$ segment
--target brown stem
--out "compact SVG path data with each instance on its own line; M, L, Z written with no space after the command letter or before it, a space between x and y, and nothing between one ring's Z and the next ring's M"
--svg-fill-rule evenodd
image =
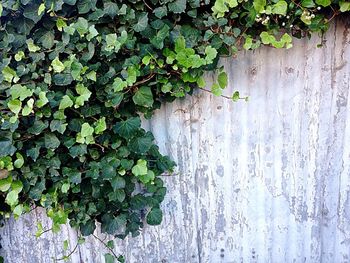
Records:
M205 91L214 95L211 91L203 88L198 88L201 90ZM226 99L232 100L232 98L228 96L222 95L219 96L222 97Z
M102 243L113 255L115 258L119 258L118 257L115 253L104 241L94 234L92 234L92 236Z

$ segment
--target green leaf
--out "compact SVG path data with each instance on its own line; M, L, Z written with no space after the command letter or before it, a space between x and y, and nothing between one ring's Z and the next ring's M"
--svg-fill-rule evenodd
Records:
M350 2L346 1L340 1L339 3L340 7L340 11L343 12L345 12L350 11Z
M105 117L103 117L101 118L95 122L95 126L94 130L95 134L101 134L105 131L107 127L105 119Z
M319 5L324 6L322 7L326 7L330 5L331 5L331 0L316 0L316 4Z
M77 156L82 156L86 154L87 154L87 146L83 144L79 144L79 145L72 146L69 150L70 155L74 158L79 157Z
M22 105L21 101L17 99L12 99L14 100L10 100L7 104L8 107L11 111L17 115L18 115L21 110Z
M51 49L54 45L54 41L55 35L54 36L53 32L49 31L47 32L43 35L42 36L41 38L40 36L39 42L41 43L43 47L47 49Z
M42 16L42 12L39 14L40 5L36 2L35 1L31 1L31 3L27 5L24 9L23 16L27 18L32 20L34 23L38 23Z
M89 29L88 21L84 18L83 17L79 17L77 21L73 26L73 27L80 35L81 36L82 36L87 33L88 33Z
M150 62L152 58L151 56L144 56L142 60L142 62L144 65L148 65Z
M18 169L22 167L24 163L24 161L23 157L20 153L16 153L16 158L17 158L14 163L14 167L18 168Z
M62 194L63 193L67 193L70 188L70 184L68 183L64 183L61 187Z
M94 71L92 71L90 72L85 75L87 79L91 80L96 82L96 72Z
M13 206L17 204L18 202L18 192L14 191L10 191L6 196L5 202L12 207Z
M118 40L117 34L113 33L114 34L109 34L105 36L106 44L105 50L108 51L113 51L118 52L121 47L121 43Z
M137 177L141 175L143 175L147 174L148 170L147 165L147 161L142 159L140 159L136 162L138 163L132 168L132 173Z
M255 9L258 13L261 13L264 9L265 11L266 1L267 0L254 0L253 3L253 5Z
M89 12L90 10L95 8L96 4L96 0L78 0L77 6L78 8L79 14L85 14Z
M40 152L40 147L33 147L35 148L28 149L26 152L27 156L32 158L35 162L39 156Z
M15 181L13 181L11 185L12 192L13 191L17 193L20 193L23 189L23 183L21 181L17 180Z
M62 170L63 175L66 177L68 177L70 183L76 184L80 184L81 182L81 174L77 169L65 167Z
M16 71L15 71L8 66L7 66L2 69L2 73L4 80L10 83L12 82L12 81L16 83L19 79L16 73Z
M133 100L136 105L138 105L146 107L151 107L153 104L153 95L151 89L148 87L144 86L140 88L139 88L133 97Z
M62 99L59 105L59 110L63 110L65 109L73 106L73 102L69 96L68 95L64 95L62 98Z
M5 192L6 192L10 189L12 181L12 176L9 176L3 179L0 179L0 191Z
M146 29L146 28L148 24L148 13L145 12L145 13L140 14L138 18L138 22L133 26L134 31L136 32L140 32Z
M38 9L38 13L37 11L38 16L41 16L45 10L45 4L43 3L41 4L40 5Z
M41 48L34 44L34 43L32 39L29 39L26 41L28 49L30 52L36 52L40 50L40 49Z
M185 50L186 48L186 44L185 40L183 36L180 36L176 39L175 44L175 52L178 53L179 53Z
M61 18L58 18L56 22L56 26L58 30L62 32L62 29L67 26L66 22Z
M153 171L149 170L148 169L147 174L142 175L138 176L139 180L144 184L146 184L150 182L153 182L155 178L155 175Z
M34 91L29 89L25 86L23 86L19 84L14 84L10 89L10 94L13 99L15 99L19 98L21 102L22 101L31 96L32 96L33 92Z
M129 142L128 146L131 151L135 153L142 154L144 154L151 148L153 139L149 134L147 134L144 136L135 138Z
M137 76L139 72L136 68L136 67L132 66L134 67L128 67L127 72L127 76L126 81L129 86L133 85L136 82Z
M45 147L51 149L56 149L60 144L60 140L58 139L54 133L45 133L44 137Z
M50 128L52 132L56 131L62 134L64 134L65 131L68 124L63 122L62 120L52 120L50 124Z
M113 249L114 249L114 244L113 240L109 240L107 243L107 247Z
M130 138L134 133L135 132L140 129L141 125L141 121L139 117L134 117L124 120L126 121L117 122L113 129L115 133L116 133L125 138Z
M87 236L91 235L95 231L96 227L95 221L93 220L89 220L87 223L80 225L80 229L81 233L83 236Z
M186 8L186 0L176 0L173 2L168 4L168 7L169 11L174 13L179 14L185 12Z
M53 78L53 83L54 81L55 85L60 86L66 86L72 83L73 79L71 75L72 74L66 73L64 74L55 74Z
M46 92L42 91L40 91L38 97L39 95L39 100L35 101L37 102L35 103L38 108L40 108L47 104L49 102L46 96Z
M63 63L60 61L58 57L57 57L52 61L51 65L53 68L54 72L59 73L63 71L64 71L65 67Z
M203 88L206 86L206 82L204 78L202 77L201 77L197 79L197 83L198 87Z
M238 4L237 0L216 0L213 7L212 6L213 14L213 15L219 18L224 16L226 12L227 12L229 11L229 7L232 8L237 6Z
M41 133L48 127L48 123L46 122L40 121L42 120L39 120L35 121L33 125L30 128L29 126L28 132L35 135L39 135Z
M104 256L105 260L105 263L114 263L115 261L115 257L112 255L108 253L107 252Z
M153 12L155 15L157 17L161 19L163 17L167 15L167 7L165 6L161 6L156 8L153 10Z
M102 216L102 222L101 229L103 233L114 234L116 233L119 227L123 226L124 222L121 218L113 216L114 215L108 214L106 214Z
M103 6L104 4L104 10L103 10L105 14L109 15L112 19L113 18L117 15L119 8L117 4L109 1L104 1Z
M219 85L223 90L226 86L227 88L228 82L228 78L226 72L221 72L218 76L218 81Z
M206 57L205 59L209 65L210 64L211 64L215 58L216 58L218 53L216 49L210 46L207 46L205 50Z
M88 136L91 136L93 134L94 130L95 129L88 124L90 123L83 123L81 129L81 136L84 138Z
M211 93L212 91L213 95L217 96L221 96L222 94L222 89L219 84L215 83L214 83L211 88Z
M17 52L15 56L15 60L18 62L22 60L25 56L25 55L23 51L18 51L20 52Z
M22 110L22 114L23 116L27 116L31 114L33 111L34 99L32 98L28 100L26 104L23 108Z
M232 100L235 102L239 100L240 98L240 93L237 91L235 91L232 96Z
M147 224L152 225L157 225L161 224L163 215L162 211L158 208L152 208L148 214L147 214L146 218Z
M23 205L21 204L17 205L13 210L14 218L17 219L18 219L19 216L22 215L23 211Z
M77 93L81 96L79 96L76 98L74 107L77 108L84 105L84 102L87 102L89 99L92 93L90 92L88 88L87 88L82 84L78 83L80 84L77 84L76 89Z
M273 14L286 15L287 13L288 5L286 1L282 0L278 1L277 3L272 6L272 12Z
M126 183L124 178L119 176L116 176L112 178L111 183L112 186L114 191L116 190L125 188Z
M316 6L313 0L302 0L301 5L304 7L308 8L312 8Z
M114 92L118 92L123 90L126 86L127 88L127 82L122 80L122 79L118 77L116 78L115 78L113 83L112 86L114 90Z

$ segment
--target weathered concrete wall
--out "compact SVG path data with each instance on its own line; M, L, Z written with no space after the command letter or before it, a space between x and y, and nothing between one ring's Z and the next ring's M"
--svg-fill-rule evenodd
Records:
M177 101L162 108L151 121L145 124L154 134L163 152L171 155L178 164L178 175L164 178L169 190L163 206L165 217L161 227L146 227L141 237L116 242L116 252L124 254L130 263L145 262L191 263L208 262L350 262L350 98L349 94L350 72L350 23L340 23L327 34L324 48L318 49L315 45L320 41L317 37L310 41L297 41L293 49L287 51L264 48L254 52L241 53L237 59L221 60L229 74L229 95L234 89L251 98L248 103L242 101L235 103L200 92L184 101ZM10 263L29 263L52 262L51 258L62 256L62 241L69 238L71 248L76 244L76 233L66 226L60 234L47 233L37 240L34 236L36 229L35 222L42 221L45 227L50 224L41 211L35 211L16 222L11 219L0 232L4 249L2 253ZM103 246L95 238L90 238L72 256L71 262L103 262ZM208 76L209 83L214 77Z

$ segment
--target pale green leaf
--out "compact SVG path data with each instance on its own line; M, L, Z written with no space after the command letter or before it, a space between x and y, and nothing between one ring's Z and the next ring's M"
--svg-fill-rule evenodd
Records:
M62 99L59 105L59 110L63 110L65 109L73 106L73 102L69 96L68 95L64 95L62 98Z
M10 110L17 115L21 110L22 105L21 101L17 99L12 99L14 100L10 100L7 105Z
M63 71L64 71L65 67L63 63L60 61L58 57L57 57L52 61L51 65L53 68L54 72L59 73Z
M132 168L132 172L137 178L137 176L146 175L148 171L147 166L147 161L142 159L140 159L136 162L138 163Z

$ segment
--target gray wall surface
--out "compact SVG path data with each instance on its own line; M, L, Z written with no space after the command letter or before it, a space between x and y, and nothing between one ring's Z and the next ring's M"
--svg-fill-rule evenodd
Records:
M141 236L123 241L115 240L116 252L124 254L128 263L208 263L260 262L350 262L350 98L349 94L350 72L350 22L338 22L325 36L324 48L315 48L320 41L317 36L310 40L296 40L292 49L286 51L266 47L255 51L240 53L237 58L221 59L229 76L229 87L224 93L230 95L235 90L250 97L249 102L241 101L235 103L200 90L191 97L163 106L151 121L144 122L144 126L153 132L162 152L171 156L178 164L177 174L163 178L168 188L168 194L163 204L164 220L160 226L145 228ZM76 243L77 233L68 227L62 227L62 232L57 234L49 232L35 239L36 222L41 221L46 229L51 224L42 211L36 210L16 221L10 219L0 231L3 247L2 253L9 263L34 263L53 262L52 257L62 257L63 240L69 240L71 249ZM72 255L70 263L93 263L104 262L103 255L106 250L97 239L91 237ZM215 75L207 75L208 89Z

